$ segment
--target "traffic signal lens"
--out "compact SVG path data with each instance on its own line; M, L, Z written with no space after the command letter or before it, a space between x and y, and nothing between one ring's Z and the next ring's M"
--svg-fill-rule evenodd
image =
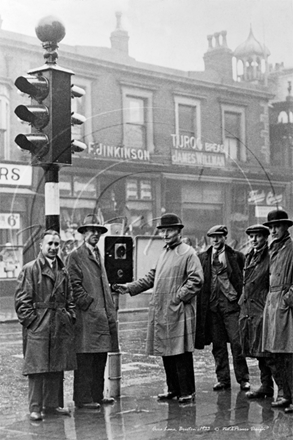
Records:
M34 99L38 101L41 101L47 97L49 92L49 81L44 77L40 75L36 76L21 76L16 79L15 84L18 89L22 92L27 94Z
M39 158L47 154L49 147L49 141L48 137L44 134L31 134L23 135L25 134L20 134L16 136L15 141L18 146L22 149L27 150L31 152L37 156Z
M40 129L44 128L48 123L49 121L49 111L47 107L45 106L35 106L31 105L27 106L23 105L19 105L15 110L15 114L22 120L29 123L35 127L35 128Z

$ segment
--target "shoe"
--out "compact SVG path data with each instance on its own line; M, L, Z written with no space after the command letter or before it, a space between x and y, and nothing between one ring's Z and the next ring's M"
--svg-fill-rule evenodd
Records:
M76 404L76 407L80 409L100 409L100 404L96 402L92 402L90 403Z
M291 403L292 402L288 399L284 398L281 398L276 401L271 403L271 406L276 408L289 407Z
M240 385L241 390L247 391L250 390L250 383L247 381L242 381Z
M43 408L42 412L42 416L47 415L58 415L71 416L70 410L60 407L56 407L58 408Z
M216 391L220 390L229 389L231 388L231 384L229 383L218 382L213 386L213 390Z
M34 411L33 410L30 414L30 420L35 421L40 421L42 420L42 416L40 412Z
M285 411L283 412L288 413L293 413L293 405L291 404L283 410Z
M103 398L101 402L103 404L113 404L115 401L115 399L111 397L109 398Z
M183 404L188 403L194 401L195 401L195 393L192 393L194 394L179 397L178 400L180 404Z
M269 397L273 397L274 393L273 390L265 391L260 389L255 391L250 391L246 393L247 398L252 399L257 398L255 399Z
M157 396L158 400L170 400L176 397L177 397L176 393L172 392L166 392L168 393L164 393L160 394Z

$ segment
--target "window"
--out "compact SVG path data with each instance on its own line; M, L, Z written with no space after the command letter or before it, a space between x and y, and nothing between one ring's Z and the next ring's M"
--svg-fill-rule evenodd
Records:
M9 140L8 138L9 134L9 116L10 112L9 107L8 93L7 89L4 85L0 85L0 159L10 159Z
M150 180L128 179L126 183L126 199L129 200L140 200L151 201L152 199L152 187L151 182Z
M194 144L194 139L191 143L189 139L195 138L193 139L201 138L200 109L200 101L196 99L190 98L179 97L175 97L175 122L176 144L176 148L185 148L189 145Z
M222 105L222 114L223 142L227 159L232 162L239 161L246 162L245 134L245 112L243 108L231 105Z
M74 190L74 196L76 197L89 198L96 198L97 193L96 188L96 182L95 178L86 177L80 176L74 176L73 186Z
M152 99L152 92L141 89L137 89L130 87L126 87L122 86L123 112L123 145L127 148L133 148L146 150L153 152L154 148L153 139L153 117L152 110L153 106Z

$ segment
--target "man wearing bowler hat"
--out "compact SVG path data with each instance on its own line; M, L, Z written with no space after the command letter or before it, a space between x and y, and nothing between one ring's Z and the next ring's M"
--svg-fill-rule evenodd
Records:
M114 304L112 298L106 273L97 244L101 235L107 232L107 228L99 223L96 215L88 215L85 219L83 225L76 230L83 235L84 241L82 245L70 253L67 260L68 269L73 289L73 296L77 310L77 316L75 328L75 334L77 358L77 369L74 373L74 388L73 399L77 408L92 409L98 409L101 403L114 403L114 398L103 398L104 380L104 374L108 352L116 352L119 348Z
M277 364L277 360L274 354L262 351L262 345L263 312L269 288L269 262L268 239L270 232L269 228L261 224L255 224L250 226L246 229L246 233L249 237L251 246L250 250L246 256L244 270L243 291L239 301L240 309L239 328L240 326L240 337L243 353L247 357L257 358L260 372L260 377L261 385L256 390L246 392L248 398L258 398L272 397L274 393L273 378L278 386L278 394L280 397L282 390L282 383L280 371Z
M166 243L154 269L150 270L148 274L138 280L131 283L117 285L117 289L121 294L128 293L133 296L152 288L153 290L149 305L149 313L147 339L147 354L162 356L166 376L167 392L158 395L158 400L169 400L175 398L182 404L193 401L195 397L195 386L193 364L193 357L196 321L196 297L203 281L202 269L195 251L192 247L182 242L181 237L181 231L184 226L178 216L172 213L165 213L161 218L157 228Z
M228 232L226 225L214 225L207 233L212 245L204 252L198 255L202 264L204 275L204 284L198 299L198 323L196 337L196 348L202 348L212 342L212 351L215 361L218 382L213 387L214 391L231 388L231 383L227 343L230 343L236 380L240 384L240 388L247 391L250 389L248 368L241 346L239 332L239 308L238 301L242 292L244 257L242 253L233 249L225 243Z
M287 212L277 209L268 213L267 221L263 224L269 227L271 234L272 241L269 248L270 258L270 277L269 290L264 311L263 334L263 350L277 354L281 364L281 370L283 381L283 396L272 402L272 406L278 408L285 408L285 412L293 412L293 407L292 403L293 395L293 245L289 231L289 227L293 226L293 221L288 218Z

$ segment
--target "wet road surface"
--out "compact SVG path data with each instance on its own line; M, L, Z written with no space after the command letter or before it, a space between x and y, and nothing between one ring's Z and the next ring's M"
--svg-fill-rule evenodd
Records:
M144 355L146 332L146 313L135 313L130 316L125 314L119 317L119 332L122 355L122 370L121 395L113 405L103 406L100 411L79 409L75 410L72 398L72 372L65 372L64 391L65 406L71 408L71 416L47 416L42 422L30 422L27 401L27 379L21 375L22 355L21 326L17 323L5 323L0 325L0 439L19 440L97 440L194 439L225 439L229 440L256 439L270 440L281 439L293 439L293 414L285 414L283 410L270 408L273 399L249 400L234 379L232 364L232 389L215 392L211 388L216 381L214 371L214 361L209 349L195 352L194 357L196 384L196 399L194 403L179 406L178 401L158 402L156 396L165 389L165 379L161 358ZM259 375L256 360L248 359L252 388L259 386Z

